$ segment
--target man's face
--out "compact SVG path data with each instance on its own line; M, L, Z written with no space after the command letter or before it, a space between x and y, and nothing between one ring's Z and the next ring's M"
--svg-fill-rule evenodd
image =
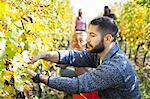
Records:
M89 52L94 53L99 53L103 52L104 48L105 50L104 41L99 30L98 31L98 26L96 25L91 25L90 23L88 31L87 44L87 48Z

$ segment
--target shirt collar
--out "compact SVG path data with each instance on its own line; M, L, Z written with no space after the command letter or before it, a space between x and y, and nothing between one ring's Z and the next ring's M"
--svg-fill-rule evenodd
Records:
M115 42L115 44L109 51L106 55L104 59L105 60L106 60L112 57L113 56L115 56L113 55L119 51L119 47L118 42Z

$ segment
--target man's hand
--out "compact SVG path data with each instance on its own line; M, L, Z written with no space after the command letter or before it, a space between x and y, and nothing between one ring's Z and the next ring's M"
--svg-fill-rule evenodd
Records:
M37 73L29 69L27 70L29 74L33 77L34 77L38 74Z
M29 62L28 63L28 64L32 64L36 62L40 59L41 59L42 55L41 57L41 54L39 54L36 56L31 57Z
M32 78L33 82L38 83L42 82L43 83L47 85L48 85L48 82L49 76L44 75L40 74L37 74L37 73L33 71L28 69L28 73L34 78Z
M40 81L40 74L37 74L37 73L33 71L28 69L28 72L32 77L33 82L38 83L40 83L41 79Z
M46 52L40 53L36 56L32 57L28 63L28 64L32 64L39 60L39 59L43 59L49 61L57 63L59 60L59 55L57 51L53 51L49 52Z

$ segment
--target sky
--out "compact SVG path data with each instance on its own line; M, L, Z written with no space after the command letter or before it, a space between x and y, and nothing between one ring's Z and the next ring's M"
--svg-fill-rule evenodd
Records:
M73 10L77 17L78 11L79 10L77 9L82 8L83 12L84 12L84 16L85 16L87 21L89 21L93 19L95 17L101 13L103 13L103 10L105 5L109 6L114 3L117 2L123 2L126 0L70 0L71 4L71 5L73 8Z

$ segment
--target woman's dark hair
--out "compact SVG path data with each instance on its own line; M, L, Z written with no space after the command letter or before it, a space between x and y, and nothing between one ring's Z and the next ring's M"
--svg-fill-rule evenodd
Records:
M99 30L102 34L102 38L103 37L108 34L111 34L114 38L113 42L114 41L115 41L117 37L118 33L118 29L119 30L115 20L113 20L113 19L106 16L101 17L97 18L96 18L91 21L90 24L93 25L97 25Z
M106 16L110 14L111 13L111 9L107 6L104 7L104 12L103 16Z
M82 16L82 9L80 8L78 12L78 16Z

